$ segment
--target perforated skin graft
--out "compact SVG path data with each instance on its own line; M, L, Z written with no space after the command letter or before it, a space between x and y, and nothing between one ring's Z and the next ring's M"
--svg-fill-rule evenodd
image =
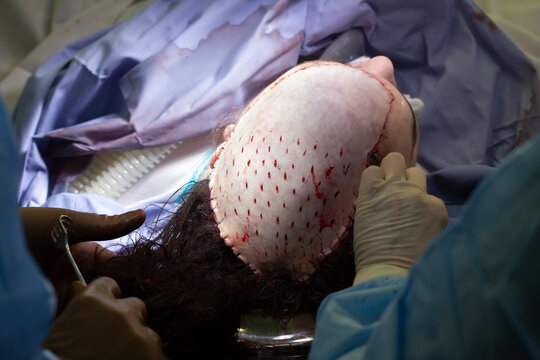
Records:
M241 115L227 141L220 145L210 179L211 203L221 236L239 258L258 273L278 268L287 268L295 279L307 279L316 269L319 262L338 246L351 223L361 172L369 165L391 151L401 151L411 162L414 152L410 134L412 114L407 102L392 84L360 68L333 62L319 61L296 66L270 85L250 103Z

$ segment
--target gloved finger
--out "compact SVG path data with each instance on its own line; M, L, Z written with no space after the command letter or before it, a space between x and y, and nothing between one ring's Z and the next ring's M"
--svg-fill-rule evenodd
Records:
M363 171L359 188L359 192L362 193L367 192L373 185L376 181L384 179L384 175L383 171L380 167L376 166L371 166Z
M438 215L438 219L440 223L442 229L444 229L448 223L448 215L446 207L444 202L440 199L432 195L428 195L425 199L426 203L427 203L431 213Z
M392 152L385 156L381 163L381 167L383 171L385 176L385 180L394 179L392 178L400 179L405 178L406 164L405 158L401 154L396 152Z
M59 289L56 289L57 301L57 314L59 314L63 311L73 298L80 294L86 287L79 281L72 281L74 282L62 284Z
M70 216L72 221L69 227L69 235L70 243L75 243L89 241L96 241L114 239L126 235L135 230L144 223L147 214L142 210L135 210L119 215L104 215L71 211L65 213Z
M406 178L409 182L414 184L420 188L423 192L427 192L427 188L426 177L423 171L419 168L415 167L411 167L411 168L406 169Z
M32 237L40 237L44 235L48 236L56 224L60 215L66 215L70 217L72 221L68 228L68 232L70 244L86 241L108 240L120 237L129 233L141 226L144 222L146 215L143 210L137 210L118 215L112 215L112 216L81 212L59 208L46 208L36 207L34 208L19 208L29 246L39 246L39 239L35 239L36 244L32 244ZM38 248L36 254L42 250Z
M75 281L71 283L70 286L71 294L70 292L71 298L72 298L80 294L85 288L84 284L80 281Z
M95 292L99 293L103 295L108 295L114 299L120 298L121 294L121 290L117 282L111 278L107 277L100 277L88 284L88 285L85 289L86 292Z
M135 314L144 324L146 322L147 314L147 309L145 304L140 298L134 297L129 297L119 300L121 305L120 306L124 307Z
M75 297L81 294L84 289L86 288L82 282L78 281L72 281L67 287L66 292L63 300L65 303L64 307L68 303Z
M162 342L161 338L155 331L148 327L146 328L147 338L150 342L157 344L156 345L161 348L162 346Z

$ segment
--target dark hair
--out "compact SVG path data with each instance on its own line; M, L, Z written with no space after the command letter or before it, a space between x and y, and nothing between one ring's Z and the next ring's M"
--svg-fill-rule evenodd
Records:
M324 297L331 293L351 285L355 275L351 236L346 237L337 250L318 265L318 270L306 281L294 281L285 271L257 276L249 267L237 258L221 237L210 204L208 182L202 181L194 184L184 197L181 205L155 239L140 238L122 250L118 256L102 262L97 255L95 266L87 276L91 279L100 276L110 276L119 283L123 296L137 296L146 303L148 310L148 324L161 336L166 354L173 358L209 355L218 348L222 355L224 348L235 347L235 334L240 322L240 315L257 310L274 317L291 317L296 314L308 312L314 314Z

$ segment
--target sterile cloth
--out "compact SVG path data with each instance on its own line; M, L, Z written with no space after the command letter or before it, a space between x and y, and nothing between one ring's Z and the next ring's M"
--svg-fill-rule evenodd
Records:
M327 297L318 311L316 333L309 359L479 359L513 358L518 359L538 358L540 354L540 313L537 308L540 298L540 277L538 273L538 259L540 255L540 135L533 141L516 150L474 192L460 220L435 239L422 258L411 270L408 279L394 277L373 279Z
M43 276L37 265L27 249L22 227L20 221L16 203L16 190L18 182L18 173L19 165L13 133L2 103L0 100L0 174L0 205L2 209L0 219L0 228L2 232L2 239L0 243L0 353L3 359L50 359L54 357L49 352L41 350L41 344L47 333L56 309L56 302L52 286Z
M386 55L395 63L397 85L402 92L421 98L427 106L418 118L420 133L419 163L430 172L460 165L496 165L519 143L523 142L536 131L539 122L534 69L528 60L508 38L488 21L474 4L467 0L445 0L437 2L385 0L352 0L333 2L318 0L286 1L263 0L253 1L174 1L156 0L130 19L82 39L64 48L43 64L29 80L15 112L16 131L21 143L20 153L25 162L18 197L20 206L41 206L51 195L64 196L67 204L72 194L65 193L66 183L84 168L88 155L101 151L149 147L181 141L210 131L231 108L242 106L279 75L297 63L300 56L314 56L340 34L351 28L362 29L366 39L364 49L367 56Z
M475 0L475 2L489 17L501 30L505 32L528 57L535 67L537 71L538 80L540 83L540 22L538 22L540 15L540 3L536 0L523 0L514 3L503 0Z
M53 54L68 44L92 33L128 18L148 4L152 0L23 0L3 0L0 15L0 57L2 61L0 65L0 92L9 115L13 110L28 78L34 73L37 68Z

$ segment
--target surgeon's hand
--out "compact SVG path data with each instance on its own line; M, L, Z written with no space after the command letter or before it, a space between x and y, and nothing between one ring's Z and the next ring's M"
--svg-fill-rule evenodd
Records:
M62 310L69 300L72 294L70 284L77 279L64 251L55 248L51 235L51 231L54 227L60 215L68 215L72 220L68 230L68 237L71 251L84 277L85 268L92 267L96 252L101 251L102 247L93 241L108 240L123 236L133 231L143 224L146 216L144 210L137 210L118 215L111 216L80 212L58 208L27 207L19 209L28 247L44 274L52 283L57 293L58 299L58 311ZM108 252L104 251L102 256L107 256Z
M382 275L399 275L406 276L411 265L418 260L431 240L444 229L448 221L448 216L444 203L439 199L426 193L426 179L422 170L414 167L407 169L404 157L398 153L390 153L383 160L380 167L372 166L363 171L358 197L354 225L354 247L356 270L355 284Z
M44 348L48 349L61 359L166 359L161 349L159 335L145 325L146 319L146 307L142 300L134 297L122 298L118 284L113 279L104 277L93 281L86 288L82 289L82 284L78 282L80 294L73 298L65 310L52 325L48 335L43 344Z

